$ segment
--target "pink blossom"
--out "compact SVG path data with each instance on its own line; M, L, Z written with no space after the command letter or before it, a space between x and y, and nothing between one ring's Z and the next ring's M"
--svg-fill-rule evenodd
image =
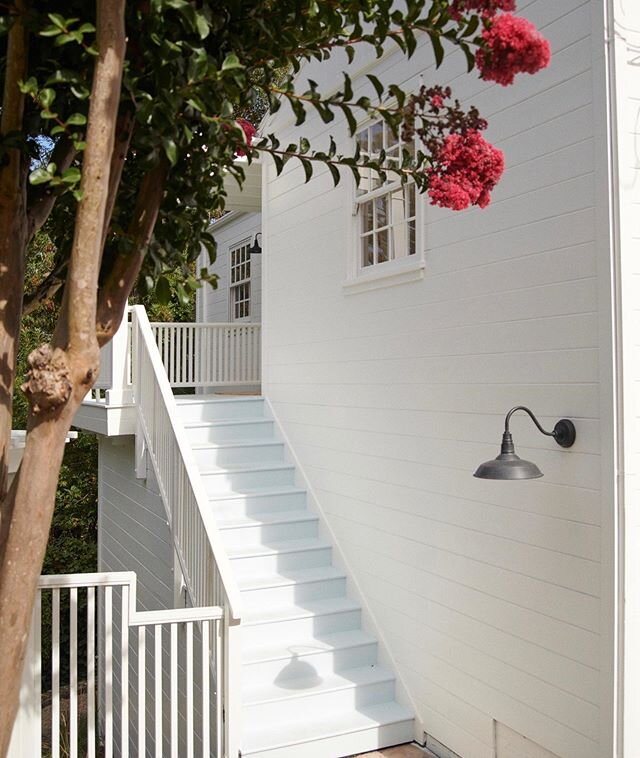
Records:
M504 170L504 157L502 152L486 141L479 131L470 131L465 134L452 134L447 136L440 150L435 153L433 166L429 170L429 188L428 193L432 204L455 210L462 210L474 204L484 209L490 202L490 192L498 182Z
M507 13L498 16L489 23L481 35L485 46L476 53L476 62L482 79L496 82L504 86L512 84L515 74L522 72L533 74L549 65L551 55L550 44L530 21Z
M243 131L247 145L251 145L253 138L258 130L249 121L243 118L238 118L237 122ZM236 150L236 156L246 156L246 151L243 147L238 147Z
M478 13L484 18L491 18L499 11L514 11L516 6L515 0L452 0L449 10L450 16L455 20L460 20L464 12L474 13Z
M430 100L431 104L434 108L439 109L443 107L444 101L442 95L436 93L431 96Z

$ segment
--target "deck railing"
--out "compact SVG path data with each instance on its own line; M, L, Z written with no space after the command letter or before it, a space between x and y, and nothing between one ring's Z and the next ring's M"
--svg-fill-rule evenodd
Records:
M261 325L257 323L176 323L152 322L150 326L171 388L189 388L258 387L261 380ZM119 405L132 402L132 369L136 359L134 355L130 320L133 310L141 306L132 306L127 309L127 313L120 328L112 340L101 350L101 369L99 378L85 402L106 405Z
M243 386L260 384L260 337L261 325L254 323L165 323L155 322L150 325L159 348L162 361L172 387Z
M136 611L136 576L130 572L41 576L22 683L21 704L8 757L45 756L53 758L105 758L152 755L159 758L224 756L223 704L217 683L225 682L223 643L224 610L218 606L146 612ZM50 606L51 627L42 625L42 607Z
M133 397L138 411L139 431L136 435L136 457L140 476L146 476L146 454L151 462L156 476L187 589L194 605L219 606L224 610L223 650L225 657L225 682L221 692L225 718L225 755L238 756L240 711L238 700L240 689L240 593L189 444L184 429L177 416L177 407L155 338L143 306L133 306L132 311L133 379Z

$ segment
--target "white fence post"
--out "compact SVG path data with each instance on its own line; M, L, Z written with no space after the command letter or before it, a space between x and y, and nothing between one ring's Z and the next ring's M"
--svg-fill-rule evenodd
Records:
M41 736L41 626L40 594L38 591L35 601L30 634L26 652L21 684L19 710L15 721L7 758L24 758L28 756L40 756L42 751Z
M242 715L241 679L242 663L241 632L240 624L231 620L227 611L224 621L224 647L225 651L224 672L224 724L226 749L223 758L239 758L241 753Z

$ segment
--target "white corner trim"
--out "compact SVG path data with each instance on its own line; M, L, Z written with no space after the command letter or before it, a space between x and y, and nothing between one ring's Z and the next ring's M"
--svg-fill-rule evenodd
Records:
M371 270L360 274L355 278L344 281L342 286L345 296L357 293L424 279L425 261L420 259L404 261L395 261L374 266Z

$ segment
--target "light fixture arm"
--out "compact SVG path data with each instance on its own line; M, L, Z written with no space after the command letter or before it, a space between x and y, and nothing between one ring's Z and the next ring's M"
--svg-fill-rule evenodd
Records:
M516 406L507 413L505 420L505 430L504 435L510 437L510 431L509 426L511 417L515 412L520 410L524 411L528 414L535 425L542 434L553 437L558 444L563 447L570 447L574 444L576 436L576 432L574 424L569 419L562 419L555 424L553 431L548 431L543 428L531 410L524 406Z

